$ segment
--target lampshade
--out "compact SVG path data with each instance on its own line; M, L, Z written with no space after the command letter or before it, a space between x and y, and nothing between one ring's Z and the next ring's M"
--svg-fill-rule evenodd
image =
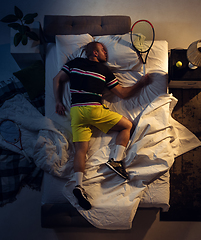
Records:
M198 43L201 42L201 40L197 40L199 41L196 41L190 44L187 50L187 57L189 62L193 65L199 67L201 66L201 49L199 46L198 48Z

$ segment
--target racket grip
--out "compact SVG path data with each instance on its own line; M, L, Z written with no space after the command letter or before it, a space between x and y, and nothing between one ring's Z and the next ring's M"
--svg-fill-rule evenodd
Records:
M145 77L146 73L146 68L144 63L143 65L143 74Z
M31 160L30 159L24 150L22 150L23 154L25 157L29 162L30 164L31 162Z

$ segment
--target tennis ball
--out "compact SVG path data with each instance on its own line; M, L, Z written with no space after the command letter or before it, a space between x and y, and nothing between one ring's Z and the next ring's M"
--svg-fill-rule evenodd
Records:
M176 67L178 67L178 68L182 66L182 62L181 61L177 61L176 63Z

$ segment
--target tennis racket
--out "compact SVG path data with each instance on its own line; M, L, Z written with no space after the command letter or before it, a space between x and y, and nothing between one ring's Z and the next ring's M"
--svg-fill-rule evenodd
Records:
M11 144L21 150L23 154L30 163L31 161L30 159L24 150L22 146L21 137L21 131L19 127L14 121L7 119L6 119L0 122L0 134L5 142Z
M131 41L134 48L138 54L143 64L143 73L145 76L146 72L145 66L149 52L154 42L155 36L154 28L152 24L149 21L145 20L137 20L133 25L131 29L131 35L130 33L131 39Z

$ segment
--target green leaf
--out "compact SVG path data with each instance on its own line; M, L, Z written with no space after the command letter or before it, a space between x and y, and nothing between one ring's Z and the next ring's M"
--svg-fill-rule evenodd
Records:
M27 27L25 25L21 25L21 27L20 31L23 36L27 30Z
M28 32L32 31L31 30L29 26L23 26L25 27L25 31Z
M14 46L17 46L19 44L22 39L22 34L20 33L16 33L14 37Z
M28 32L27 31L26 35L33 40L38 41L39 39L38 35L34 32L32 31Z
M18 19L14 14L10 14L1 19L1 21L5 23L9 23L16 22Z
M22 39L21 41L23 45L26 45L28 41L28 39L26 35L24 35L23 34Z
M16 6L15 5L14 9L16 17L21 20L23 17L23 12Z
M26 24L30 24L34 22L34 18L38 16L38 14L36 13L32 13L34 14L26 14L23 19L24 20Z
M27 20L26 19L25 24L30 24L34 22L34 18L33 18L29 20Z
M16 30L20 31L21 29L21 25L18 23L12 23L8 24L8 26L14 29L15 30Z

